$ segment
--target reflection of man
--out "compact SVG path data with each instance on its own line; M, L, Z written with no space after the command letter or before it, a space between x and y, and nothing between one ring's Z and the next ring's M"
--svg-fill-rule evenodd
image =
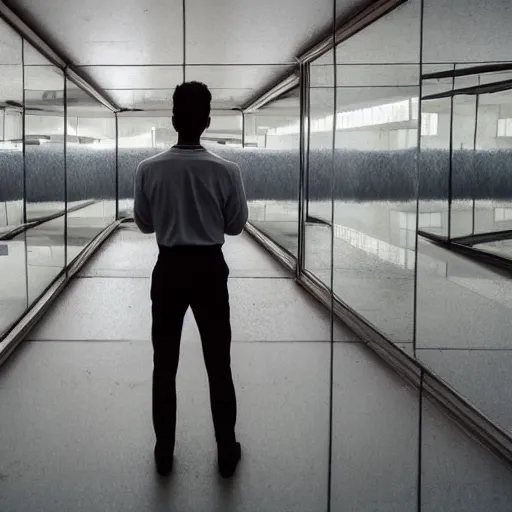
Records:
M183 320L188 306L192 308L200 333L210 389L211 406L218 450L218 467L223 478L232 476L241 457L241 448L235 437L236 399L230 364L231 331L229 299L227 282L229 271L222 253L224 234L236 235L241 233L248 218L247 203L239 169L236 165L206 151L200 144L200 137L210 123L211 94L205 84L190 82L178 86L174 94L173 124L178 134L178 144L166 151L141 163L136 173L134 214L137 225L145 233L155 232L159 250L158 260L153 272L151 290L153 323L152 334L154 353L153 392L153 420L156 437L155 458L158 473L163 476L171 472L175 441L176 415L176 377Z

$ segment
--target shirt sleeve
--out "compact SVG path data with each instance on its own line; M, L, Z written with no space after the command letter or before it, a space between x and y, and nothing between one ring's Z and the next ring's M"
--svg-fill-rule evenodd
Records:
M136 172L134 195L134 220L141 232L149 234L154 232L153 222L150 205L143 188L144 180L143 167L139 165Z
M239 167L235 165L235 170L232 175L232 187L226 203L224 211L225 233L232 236L240 234L243 230L248 219L248 209L245 191Z

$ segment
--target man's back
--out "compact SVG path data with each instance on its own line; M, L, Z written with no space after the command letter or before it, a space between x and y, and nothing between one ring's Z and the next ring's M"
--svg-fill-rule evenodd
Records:
M211 153L201 147L190 149L175 147L142 162L137 170L135 192L134 214L136 223L143 232L149 233L154 231L159 245L167 247L193 245L218 245L224 243L224 234L235 235L242 231L248 216L245 194L238 166Z
M210 126L211 94L206 85L198 82L187 82L177 86L173 96L173 125L178 134L178 145L161 154L142 162L137 170L135 188L134 217L139 228L145 233L156 232L159 253L151 281L153 364L153 423L156 439L154 454L158 475L167 476L173 467L176 427L176 375L178 366L182 329L186 311L191 308L198 325L209 382L211 407L218 452L218 467L220 475L226 478L232 476L241 458L241 447L236 438L235 430L237 411L236 395L232 376L230 355L231 337L230 310L228 285L229 269L221 252L225 234L236 235L242 231L249 215L239 167L208 152L200 144L201 135Z

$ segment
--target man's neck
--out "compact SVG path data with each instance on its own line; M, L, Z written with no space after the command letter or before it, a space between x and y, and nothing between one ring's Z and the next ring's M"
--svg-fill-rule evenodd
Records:
M185 147L190 146L195 147L200 146L200 137L196 138L186 138L179 135L177 145L181 147Z

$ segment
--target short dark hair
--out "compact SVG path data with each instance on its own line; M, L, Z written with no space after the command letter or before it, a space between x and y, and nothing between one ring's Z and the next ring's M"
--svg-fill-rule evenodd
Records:
M203 83L195 81L181 83L176 88L173 97L173 114L177 130L190 134L201 134L206 127L206 123L210 115L212 96L207 86Z

